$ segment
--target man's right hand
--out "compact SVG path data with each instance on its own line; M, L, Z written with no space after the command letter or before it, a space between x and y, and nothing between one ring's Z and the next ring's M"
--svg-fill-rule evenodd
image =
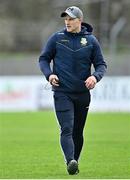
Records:
M59 86L59 77L58 79L57 75L51 74L49 77L49 81L51 85L55 86Z

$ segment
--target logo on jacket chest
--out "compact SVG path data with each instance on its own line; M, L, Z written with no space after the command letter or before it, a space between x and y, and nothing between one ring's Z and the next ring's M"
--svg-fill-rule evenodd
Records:
M84 46L88 43L87 42L86 38L81 38L81 41L80 42L82 46Z

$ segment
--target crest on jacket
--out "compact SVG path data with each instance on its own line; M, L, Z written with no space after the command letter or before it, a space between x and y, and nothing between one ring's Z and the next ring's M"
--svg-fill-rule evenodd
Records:
M87 43L87 42L86 38L81 38L81 42L80 40L81 45L85 46Z

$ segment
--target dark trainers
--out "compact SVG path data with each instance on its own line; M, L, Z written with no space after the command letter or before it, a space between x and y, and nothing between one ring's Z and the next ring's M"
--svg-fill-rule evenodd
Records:
M76 160L71 160L68 164L67 166L67 170L70 175L78 174L79 172L78 168L78 164Z

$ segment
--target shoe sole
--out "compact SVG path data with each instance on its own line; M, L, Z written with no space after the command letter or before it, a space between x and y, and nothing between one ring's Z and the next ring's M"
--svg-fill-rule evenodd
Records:
M71 160L68 165L67 168L69 174L72 175L76 174L76 173L78 169L78 165L77 161L73 160Z

